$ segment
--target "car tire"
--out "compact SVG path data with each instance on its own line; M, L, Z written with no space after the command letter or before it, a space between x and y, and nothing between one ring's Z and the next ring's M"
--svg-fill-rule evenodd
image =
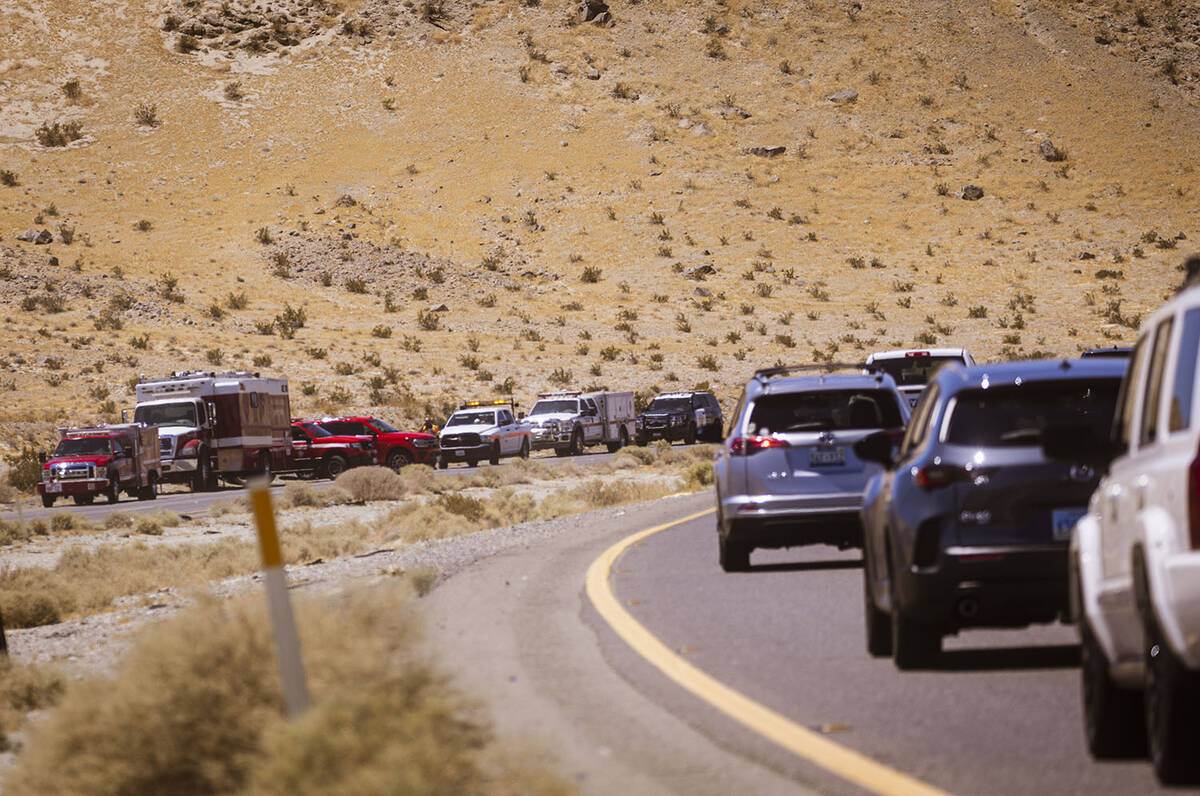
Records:
M569 448L563 447L555 447L554 449L556 457L565 457L571 454Z
M109 487L102 493L105 495L107 503L114 504L118 502L120 490L119 485L119 478L118 474L114 472L110 472L108 476L109 480Z
M140 501L154 500L157 496L157 479L152 472L148 477L148 482L138 490L137 499Z
M340 454L330 454L325 460L322 466L323 473L329 479L334 480L341 474L348 469L348 460Z
M691 445L695 444L697 441L697 429L695 423L693 422L688 424L683 437L684 444Z
M583 442L583 436L581 430L576 428L573 433L571 438L569 450L569 455L574 456L582 455L584 449Z
M1146 622L1145 683L1144 706L1148 751L1156 776L1162 784L1173 785L1194 784L1200 781L1200 758L1196 754L1196 740L1200 731L1200 678L1180 661L1163 636L1155 620L1151 618Z
M648 437L640 435L638 435L635 440L637 445L640 447L645 447L648 445L649 441Z
M55 497L48 495L42 495L42 505L46 508L50 508L54 505L55 501Z
M874 657L888 657L892 655L892 626L891 615L877 607L871 593L871 582L873 578L865 551L863 568L865 625L866 633L866 642L868 653Z
M75 505L80 506L92 505L94 502L94 496L90 494L73 495L73 501Z
M527 437L522 441L522 445L518 456L522 459L528 459L530 456L530 442Z
M718 531L719 555L719 564L724 572L743 572L750 570L750 554L753 548L745 543L735 541L723 535Z
M889 578L891 585L891 641L893 662L896 668L903 671L931 667L941 651L942 634L934 628L915 621L905 615L896 594L896 581L894 575Z
M399 473L406 465L412 464L413 460L410 454L406 450L398 449L389 453L386 460L388 467Z
M619 431L618 440L607 444L607 449L609 453L615 453L624 447L628 446L629 442L628 434L623 426Z
M474 468L478 466L478 460L473 458L469 458L471 459L467 459L466 463L468 467Z
M448 462L445 457L439 456L437 460L437 465L438 469L444 470L448 468Z
M1139 692L1118 687L1109 674L1108 661L1086 618L1081 616L1079 623L1081 646L1081 686L1085 739L1090 753L1097 759L1114 759L1140 757L1146 754L1146 726L1144 716L1143 695Z
M488 460L490 465L499 465L501 454L499 444L498 442L494 442Z

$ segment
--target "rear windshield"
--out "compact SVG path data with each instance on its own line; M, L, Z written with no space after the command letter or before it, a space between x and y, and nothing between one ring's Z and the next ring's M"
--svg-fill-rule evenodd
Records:
M1040 446L1043 432L1049 428L1087 427L1096 437L1105 438L1112 423L1116 398L1120 383L1120 379L1076 379L965 391L957 396L950 417L945 441L951 444L995 447Z
M748 422L748 433L758 435L812 431L897 428L904 424L894 392L881 389L859 389L855 390L832 390L762 396L755 403Z
M882 371L890 375L898 386L925 385L942 364L951 363L964 364L964 358L960 356L908 356L875 360L865 368L874 371Z

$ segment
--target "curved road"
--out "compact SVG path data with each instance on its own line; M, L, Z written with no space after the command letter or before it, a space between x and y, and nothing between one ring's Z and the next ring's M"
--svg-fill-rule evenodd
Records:
M900 674L887 659L872 659L864 649L860 553L824 547L755 552L749 573L725 574L718 567L713 515L708 514L650 535L627 548L613 564L606 582L620 605L684 661L804 728L936 789L968 794L1055 793L1120 794L1161 792L1147 762L1095 763L1084 749L1080 720L1078 654L1073 628L1056 625L1017 631L979 631L948 639L940 669ZM767 739L700 698L634 651L601 616L584 590L585 574L607 549L632 534L712 508L712 492L589 513L574 520L568 531L497 553L451 575L423 600L430 639L460 685L489 704L498 730L507 737L525 738L585 793L863 793L859 787ZM904 792L885 783L878 792Z

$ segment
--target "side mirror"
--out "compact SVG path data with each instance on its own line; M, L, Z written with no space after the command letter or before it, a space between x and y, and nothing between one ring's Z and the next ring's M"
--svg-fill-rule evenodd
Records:
M38 457L39 463L44 465L47 460L47 454L44 452L39 452Z
M124 424L129 422L129 416L130 410L126 408L121 410L121 422Z
M215 426L217 417L217 412L215 402L207 402L206 406L208 417L208 426Z
M518 415L518 420L524 420L527 416L525 412L519 412Z
M1097 437L1088 426L1065 426L1045 429L1042 433L1042 450L1047 458L1055 461L1088 465L1101 472L1106 472L1112 460L1120 452L1110 439Z
M885 431L879 431L866 436L853 445L854 454L860 459L880 464L885 468L889 468L893 465L892 452L894 443L890 434Z

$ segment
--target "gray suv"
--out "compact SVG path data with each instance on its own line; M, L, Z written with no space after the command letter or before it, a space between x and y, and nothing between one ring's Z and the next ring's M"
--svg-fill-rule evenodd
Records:
M1093 468L1050 460L1043 451L1044 437L1060 429L1088 429L1100 434L1111 425L1116 398L1127 362L1112 358L1015 362L965 368L949 364L940 369L919 401L897 455L893 459L891 441L879 435L858 443L857 455L885 466L885 471L869 483L862 505L867 648L875 656L892 655L898 669L918 668L934 663L944 635L971 627L1019 627L1056 620L1068 609L1067 550L1072 527L1082 515L1100 476Z
M881 430L898 441L908 418L908 406L888 374L822 374L813 366L759 370L747 385L734 412L726 443L720 448L714 465L720 566L726 571L748 570L751 552L756 548L779 548L815 544L849 547L861 545L859 511L866 481L882 468L855 455L853 445L861 439Z

